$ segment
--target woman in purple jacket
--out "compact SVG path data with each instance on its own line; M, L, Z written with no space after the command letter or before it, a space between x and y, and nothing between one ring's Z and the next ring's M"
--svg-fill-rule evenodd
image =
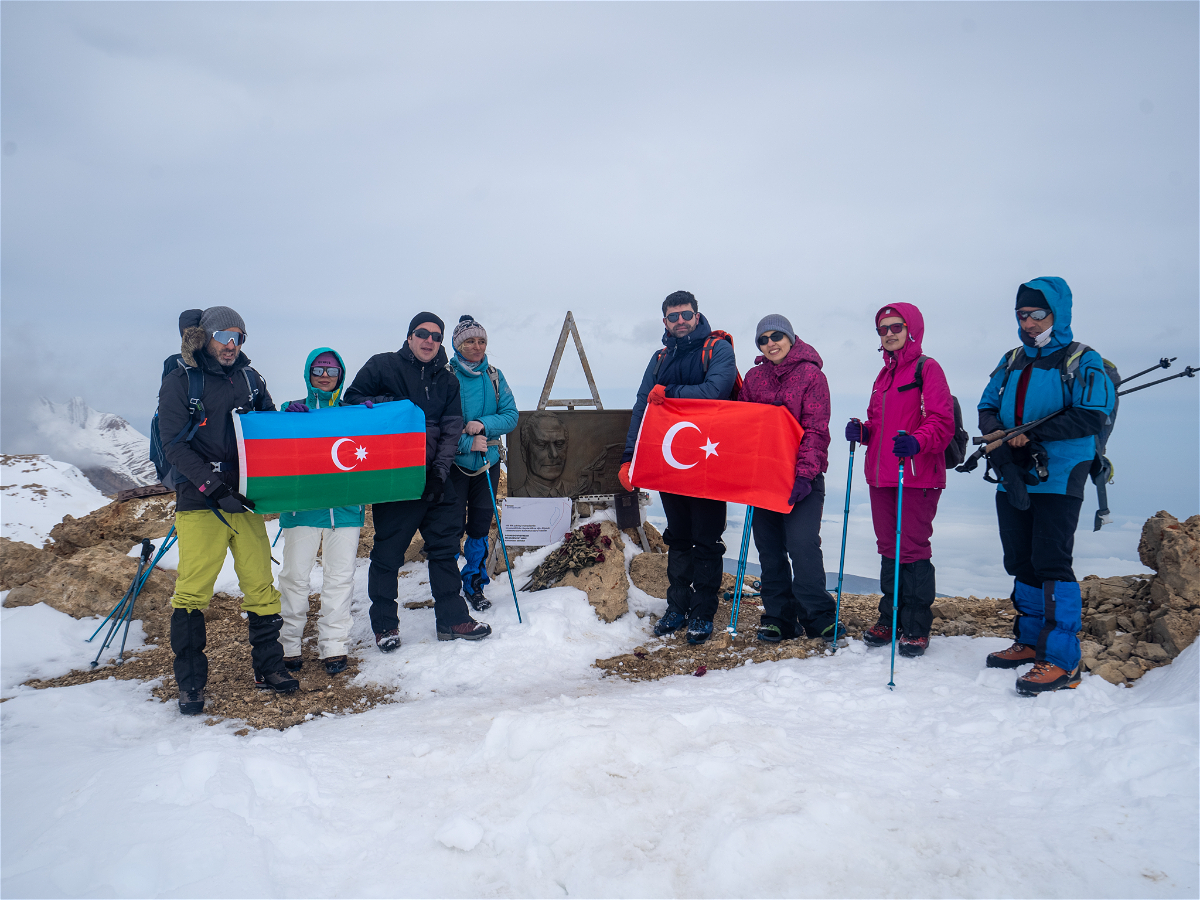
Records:
M764 609L757 638L771 643L807 635L833 641L836 612L835 602L826 589L820 532L829 441L830 396L821 358L815 349L797 338L789 320L781 315L768 315L759 322L755 339L762 353L746 376L739 400L783 406L795 417L804 430L795 465L795 481L789 501L793 509L786 514L755 507L752 529L761 567L761 590Z
M879 621L862 636L867 645L878 646L892 642L892 597L895 573L897 502L900 460L905 465L900 550L900 593L898 613L898 648L903 656L921 656L928 647L935 593L935 571L931 561L930 539L940 494L946 483L945 450L954 435L953 402L945 375L936 360L922 356L923 318L915 304L897 303L883 307L874 316L885 363L875 381L865 423L853 418L846 426L845 438L865 445L865 472L870 494L873 521L881 563Z

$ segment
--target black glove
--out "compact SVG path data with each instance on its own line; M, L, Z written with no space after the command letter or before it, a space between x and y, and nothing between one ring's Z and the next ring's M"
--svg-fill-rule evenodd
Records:
M210 501L216 502L220 509L231 514L246 512L247 508L240 497L226 485L222 483L208 491L207 496Z
M1002 481L1008 501L1015 509L1026 510L1031 506L1026 485L1039 484L1038 476L1029 470L1029 453L1016 453L1006 442L989 455L990 462Z
M428 474L424 491L421 497L421 500L437 505L443 501L445 492L445 478L432 471Z

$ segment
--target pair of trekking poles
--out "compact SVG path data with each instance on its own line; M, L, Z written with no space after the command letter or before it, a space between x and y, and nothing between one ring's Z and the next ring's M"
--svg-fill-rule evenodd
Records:
M906 456L899 460L896 535L896 565L894 569L890 673L888 685L890 690L894 689L894 669L896 642L899 588L903 485ZM851 492L853 477L853 463L857 442L851 440L839 567L832 649L835 653L838 643L846 545ZM754 511L754 507L747 507L738 564L729 633L736 636L736 627L743 587ZM897 435L906 435L906 431L900 430Z
M109 628L95 658L90 665L96 667L104 650L109 647L115 636L117 630L124 625L120 648L116 660L116 665L122 665L125 660L123 656L131 623L136 600L150 575L166 553L177 541L174 525L165 537L152 563L150 558L155 549L149 538L142 540L138 568L129 588L86 642L91 642L108 623Z

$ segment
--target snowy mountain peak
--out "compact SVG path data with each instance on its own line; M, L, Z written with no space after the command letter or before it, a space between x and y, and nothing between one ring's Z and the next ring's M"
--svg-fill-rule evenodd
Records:
M38 439L39 449L53 458L67 461L79 467L92 483L101 491L111 493L127 488L157 483L158 479L153 466L149 460L149 439L135 429L122 417L93 410L82 397L75 397L63 403L57 403L41 396L31 418L31 425Z

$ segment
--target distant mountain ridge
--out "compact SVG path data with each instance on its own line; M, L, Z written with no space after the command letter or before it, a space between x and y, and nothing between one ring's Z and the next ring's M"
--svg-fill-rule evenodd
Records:
M78 467L92 484L103 493L111 494L121 490L157 483L159 479L149 458L149 438L139 432L121 417L92 409L82 397L75 397L63 403L57 403L40 396L29 420L41 453L50 457L68 462Z

